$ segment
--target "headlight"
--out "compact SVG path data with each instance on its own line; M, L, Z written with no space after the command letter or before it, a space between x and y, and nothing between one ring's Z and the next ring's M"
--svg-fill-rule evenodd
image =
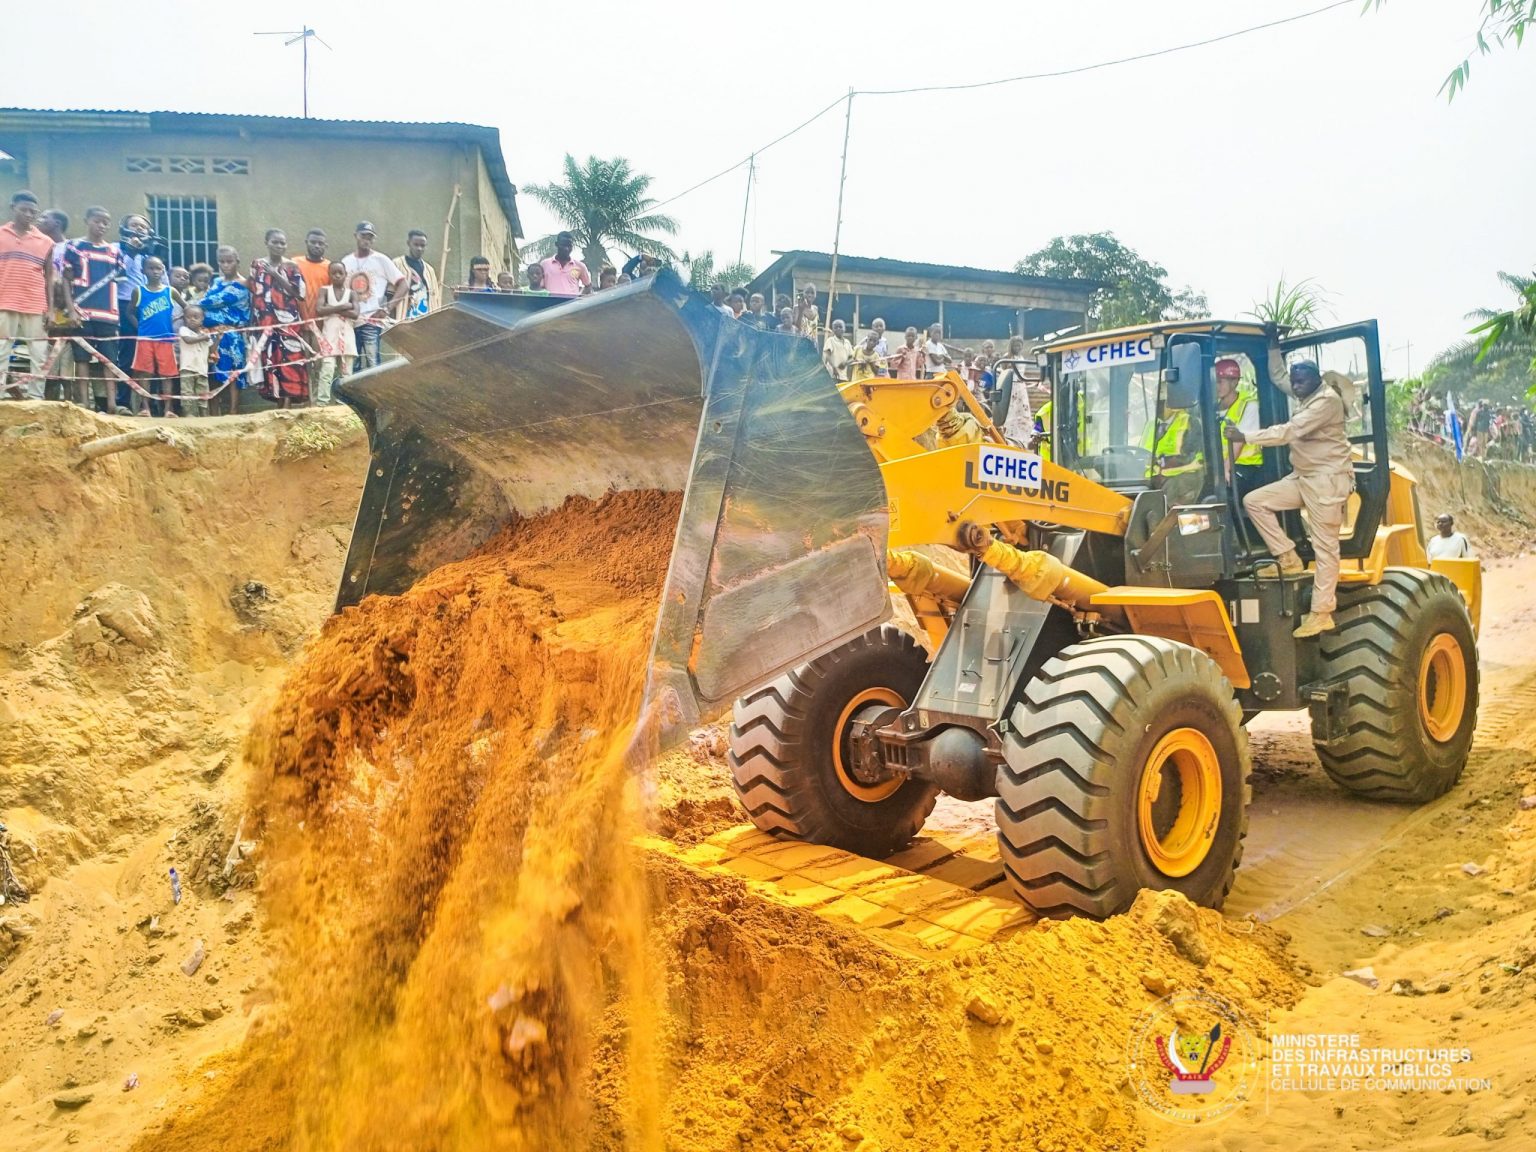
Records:
M1178 530L1180 535L1190 535L1211 530L1213 525L1210 513L1206 512L1189 512L1178 514Z

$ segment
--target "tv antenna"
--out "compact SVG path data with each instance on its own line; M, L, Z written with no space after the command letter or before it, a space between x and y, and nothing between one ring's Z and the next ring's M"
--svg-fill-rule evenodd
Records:
M302 46L303 88L303 117L308 119L308 95L310 71L309 66L309 42L312 38L329 50L333 50L329 44L321 38L315 30L306 25L299 30L291 31L259 32L254 34L260 36L284 36L289 38L284 41L284 48L299 42Z

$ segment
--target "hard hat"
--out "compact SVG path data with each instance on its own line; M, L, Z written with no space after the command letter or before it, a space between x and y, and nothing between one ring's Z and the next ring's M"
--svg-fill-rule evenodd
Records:
M1218 378L1241 378L1241 367L1235 359L1224 358L1216 361L1215 366L1215 373Z

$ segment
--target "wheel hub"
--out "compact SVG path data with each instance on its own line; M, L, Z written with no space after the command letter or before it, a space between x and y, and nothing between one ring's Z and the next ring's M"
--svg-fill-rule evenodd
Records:
M877 733L899 715L899 709L868 706L852 721L849 738L851 775L862 784L877 785L891 778L893 773L885 764L881 741Z
M1442 743L1452 740L1459 729L1465 713L1468 685L1468 677L1465 655L1455 637L1447 633L1440 633L1434 637L1421 658L1418 682L1419 715L1426 731L1433 740Z
M887 798L903 785L905 777L890 770L885 764L877 731L895 717L906 704L893 689L877 687L858 693L844 708L834 729L832 755L834 769L845 790L857 799L873 804Z
M1143 767L1137 791L1137 821L1141 843L1153 865L1166 876L1177 878L1193 873L1206 858L1215 839L1221 811L1222 793L1220 761L1208 737L1197 729L1185 727L1170 731L1159 740Z

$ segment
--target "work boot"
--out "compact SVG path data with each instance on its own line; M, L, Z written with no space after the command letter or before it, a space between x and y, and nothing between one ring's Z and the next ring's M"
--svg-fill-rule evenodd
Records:
M1292 633L1295 638L1310 638L1332 630L1336 627L1332 613L1322 613L1310 612L1304 617L1300 626Z
M1290 550L1274 558L1278 565L1278 577L1282 578L1301 575L1305 570L1305 566L1295 551ZM1276 578L1276 571L1268 565L1260 565L1256 570L1257 576L1262 579L1269 578Z

